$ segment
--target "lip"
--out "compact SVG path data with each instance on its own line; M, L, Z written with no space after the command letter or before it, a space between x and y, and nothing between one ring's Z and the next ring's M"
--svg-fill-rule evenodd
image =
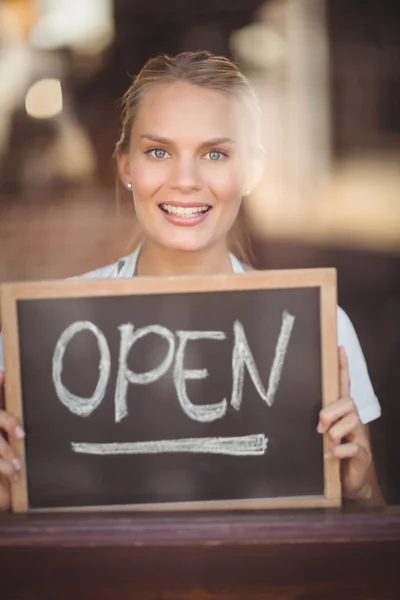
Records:
M168 214L163 211L159 205L160 212L167 221L172 224L177 226L188 227L195 226L201 223L207 219L212 210L212 207L206 212L202 214L191 217L183 217L178 215ZM168 202L169 205L178 207L189 208L203 206L198 203L176 203Z

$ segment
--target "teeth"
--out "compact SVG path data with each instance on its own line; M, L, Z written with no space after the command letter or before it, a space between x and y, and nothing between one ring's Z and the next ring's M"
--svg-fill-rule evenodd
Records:
M181 207L164 204L160 204L163 211L169 214L186 217L190 217L197 216L204 213L208 210L209 206L205 205L196 207Z

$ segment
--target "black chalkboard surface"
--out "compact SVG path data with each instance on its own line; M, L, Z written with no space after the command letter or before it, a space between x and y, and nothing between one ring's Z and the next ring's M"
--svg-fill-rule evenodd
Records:
M324 439L315 431L321 406L337 398L336 277L333 269L322 270L249 273L224 277L137 278L130 280L48 282L4 285L2 291L2 317L7 387L6 407L21 417L27 434L24 442L14 442L26 465L24 481L12 485L13 510L102 508L131 507L142 509L314 506L337 505L340 501L339 469L335 462L324 463Z

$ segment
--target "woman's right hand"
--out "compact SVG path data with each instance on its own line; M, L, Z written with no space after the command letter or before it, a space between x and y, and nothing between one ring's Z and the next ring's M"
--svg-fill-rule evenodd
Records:
M18 481L21 468L21 462L0 431L0 511L4 511L10 509L10 481ZM19 439L24 438L24 432L16 417L4 410L4 372L0 371L0 430L2 430L9 436Z

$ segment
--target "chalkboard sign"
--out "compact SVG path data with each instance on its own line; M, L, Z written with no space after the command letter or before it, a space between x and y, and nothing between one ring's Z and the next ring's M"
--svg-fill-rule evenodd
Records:
M156 278L139 277L128 280L43 282L8 284L2 287L2 315L5 360L7 409L22 419L27 435L23 442L12 442L26 466L22 481L12 485L13 511L98 508L175 509L335 506L340 503L339 463L324 460L325 439L316 432L319 410L338 396L336 308L336 272L331 269L298 271L256 272L227 276Z

